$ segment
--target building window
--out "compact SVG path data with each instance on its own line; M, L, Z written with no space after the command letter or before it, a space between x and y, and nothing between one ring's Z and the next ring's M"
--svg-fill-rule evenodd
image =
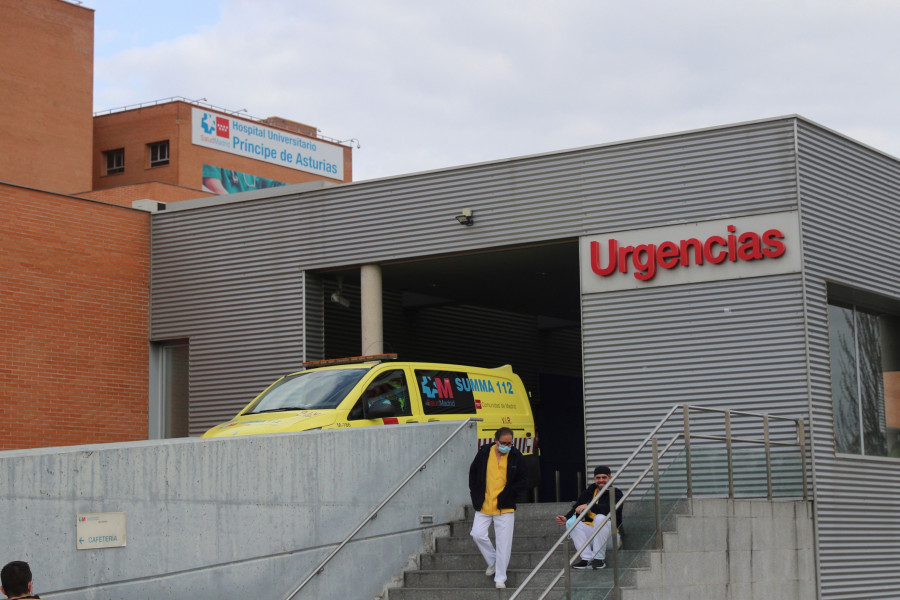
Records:
M124 148L117 149L104 152L106 170L104 171L108 175L123 172L124 170Z
M828 312L835 449L839 453L900 457L900 328L900 318L895 314L849 302L829 300Z
M153 167L167 165L169 164L169 141L166 140L149 144L150 158L150 166Z

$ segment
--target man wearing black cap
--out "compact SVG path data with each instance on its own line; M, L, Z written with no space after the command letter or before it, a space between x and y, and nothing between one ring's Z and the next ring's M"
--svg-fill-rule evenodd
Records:
M32 574L28 563L23 561L14 561L5 565L0 572L1 591L6 595L9 600L40 598L33 594L33 587Z
M611 521L607 520L592 541L584 549L581 553L581 560L573 565L573 569L601 569L606 567L605 560L607 545L612 533ZM581 548L594 531L594 519L599 523L609 514L609 490L606 490L590 510L583 520L577 524L570 534L576 548ZM600 465L595 468L593 482L579 496L566 515L557 515L555 519L558 524L565 525L568 519L576 514L580 514L586 509L587 505L608 482L612 473L609 467ZM621 526L623 517L622 508L620 505L616 510L616 516L617 526ZM614 488L615 501L618 506L623 494L619 488ZM615 537L615 543L619 543L618 532Z

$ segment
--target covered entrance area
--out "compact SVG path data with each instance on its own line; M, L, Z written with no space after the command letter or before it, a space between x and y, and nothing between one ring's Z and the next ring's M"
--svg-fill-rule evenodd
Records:
M511 364L530 392L541 454L542 483L538 494L541 500L556 500L556 474L559 470L561 499L575 499L579 480L583 483L584 447L580 298L577 239L557 243L504 248L416 260L380 264L382 295L383 338L381 348L385 352L396 353L404 360L454 363L490 367ZM315 273L321 293L323 321L321 345L324 358L370 354L374 348L363 349L361 326L360 268L356 267Z

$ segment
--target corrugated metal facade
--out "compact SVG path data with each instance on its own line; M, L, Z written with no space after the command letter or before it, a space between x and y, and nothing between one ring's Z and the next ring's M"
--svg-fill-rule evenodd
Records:
M673 405L690 404L774 414L794 418L808 414L808 403L801 279L800 275L784 275L584 296L583 303L584 369L588 465L607 463L619 466ZM717 421L715 433L723 433L723 421ZM753 436L760 437L759 422Z
M290 224L280 219L277 203L269 203L270 207L235 205L225 215L215 209L201 209L173 214L177 219L154 219L152 224L151 295L151 340L190 338L190 432L195 435L228 418L278 376L300 368L304 355L304 314L303 273L291 256Z
M823 598L895 598L900 523L900 462L881 459L834 456L826 301L826 280L900 300L900 205L900 171L897 161L800 119L787 118L353 184L303 193L153 215L152 227L151 339L191 339L191 432L197 433L229 416L273 378L329 351L352 355L358 347L358 289L344 288L356 308L346 311L322 300L334 290L334 282L310 271L557 240L573 240L582 235L798 209L799 200L804 247L804 273L582 295L582 349L587 463L619 464L673 404L693 403L798 417L812 415ZM519 356L523 370L563 373L578 356L577 329L540 333L529 317L463 306L429 307L412 316L403 311L400 296L385 292L385 329L400 333L400 340L386 340L385 350L429 351L419 340L440 338L464 321L523 347L538 348L543 356ZM434 360L473 362L479 350L487 362L496 354L471 340L451 338L434 353ZM463 207L475 208L477 227L459 228L451 219Z
M810 348L812 407L817 489L817 513L823 599L898 598L897 574L900 566L900 460L835 455L833 432L826 281L878 294L896 301L900 300L900 165L898 161L801 120L798 127L801 203Z
M191 338L191 432L196 434L227 416L274 378L298 365L303 358L304 306L303 271L579 237L583 234L785 209L794 206L793 120L781 119L353 184L284 196L155 214L152 227L151 340ZM460 229L451 219L464 206L475 207L478 226Z

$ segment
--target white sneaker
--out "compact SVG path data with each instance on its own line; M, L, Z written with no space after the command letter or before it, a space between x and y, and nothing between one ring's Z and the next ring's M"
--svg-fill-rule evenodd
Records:
M503 589L506 588L505 582L496 582L495 584L495 588L499 589Z
M495 565L491 565L486 569L485 574L487 576L492 576L494 575L496 571L496 567Z

